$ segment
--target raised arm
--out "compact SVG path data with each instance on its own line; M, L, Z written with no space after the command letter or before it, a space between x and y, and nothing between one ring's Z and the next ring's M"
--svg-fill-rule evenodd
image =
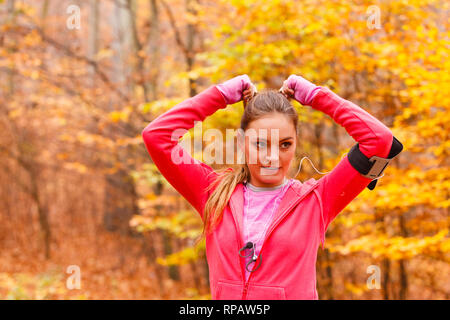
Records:
M375 156L387 158L393 144L393 134L385 125L360 107L350 101L343 99L326 87L316 86L300 76L291 75L285 82L283 86L287 95L293 95L296 100L305 105L309 105L313 108L321 111L328 115L348 132L359 145L359 150L368 158ZM331 172L327 174L319 180L318 190L321 196L323 211L322 231L324 235L331 221L360 193L367 187L372 180L364 176L350 164L347 154Z
M190 129L194 127L195 121L202 121L219 109L223 109L229 104L238 102L242 99L243 91L251 87L252 85L247 75L241 75L216 86L211 86L202 92L178 104L152 121L142 132L143 139L150 156L161 173L166 179L197 211L203 219L203 211L208 195L206 188L217 174L213 170L210 166L193 158L177 141Z

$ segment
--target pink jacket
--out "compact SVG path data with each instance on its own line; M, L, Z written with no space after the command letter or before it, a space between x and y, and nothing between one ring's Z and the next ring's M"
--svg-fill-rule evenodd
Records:
M362 176L349 162L346 155L332 171L318 180L311 178L303 183L297 180L289 187L281 201L266 234L265 240L261 249L262 263L259 269L251 274L245 282L244 261L238 254L238 250L244 246L243 235L243 183L237 185L223 213L223 219L214 232L206 237L206 251L209 268L210 286L212 299L318 299L316 284L316 262L318 248L321 242L323 248L326 231L331 221L360 193L367 187L371 180ZM194 127L194 121L202 121L219 109L225 108L226 104L220 92L214 85L199 94L180 103L156 118L142 132L146 147L155 164L167 180L195 209L202 216L204 206L211 191L205 192L206 188L217 175L210 166L191 157L172 137L172 132L176 129L189 129ZM360 145L360 150L368 157L375 155L386 158L392 145L393 135L387 127L360 107L340 97L324 86L314 98L311 107L326 113L345 129ZM171 159L172 152L190 163L184 161L180 164L174 164ZM181 137L183 132L176 136Z

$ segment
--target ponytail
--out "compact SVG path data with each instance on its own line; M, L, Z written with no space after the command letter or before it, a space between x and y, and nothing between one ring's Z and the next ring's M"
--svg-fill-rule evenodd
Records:
M249 180L250 174L249 170L246 164L242 164L237 169L229 168L223 169L217 172L218 174L213 183L207 187L207 191L215 188L207 200L203 213L203 230L201 236L197 241L198 241L213 231L216 226L220 223L223 216L223 211L231 197L232 194L238 184Z

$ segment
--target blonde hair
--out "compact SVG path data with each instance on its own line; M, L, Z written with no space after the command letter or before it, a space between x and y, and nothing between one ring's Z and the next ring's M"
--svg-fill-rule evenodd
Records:
M203 231L198 241L213 231L216 226L220 223L223 216L223 211L227 204L233 192L238 184L250 180L250 171L245 161L240 161L245 163L238 164L236 169L230 168L232 167L219 170L216 178L210 186L208 186L207 190L215 189L210 195L205 205L203 213ZM297 134L298 130L298 116L297 112L288 99L281 93L275 90L265 90L256 93L254 97L250 99L244 109L243 115L241 119L240 129L245 132L251 122L271 113L280 113L290 118L294 125Z

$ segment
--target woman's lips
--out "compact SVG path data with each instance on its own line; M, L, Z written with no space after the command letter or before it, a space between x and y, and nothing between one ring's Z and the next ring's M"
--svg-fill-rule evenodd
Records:
M281 167L267 167L261 166L260 171L261 174L264 175L277 173L278 171Z

